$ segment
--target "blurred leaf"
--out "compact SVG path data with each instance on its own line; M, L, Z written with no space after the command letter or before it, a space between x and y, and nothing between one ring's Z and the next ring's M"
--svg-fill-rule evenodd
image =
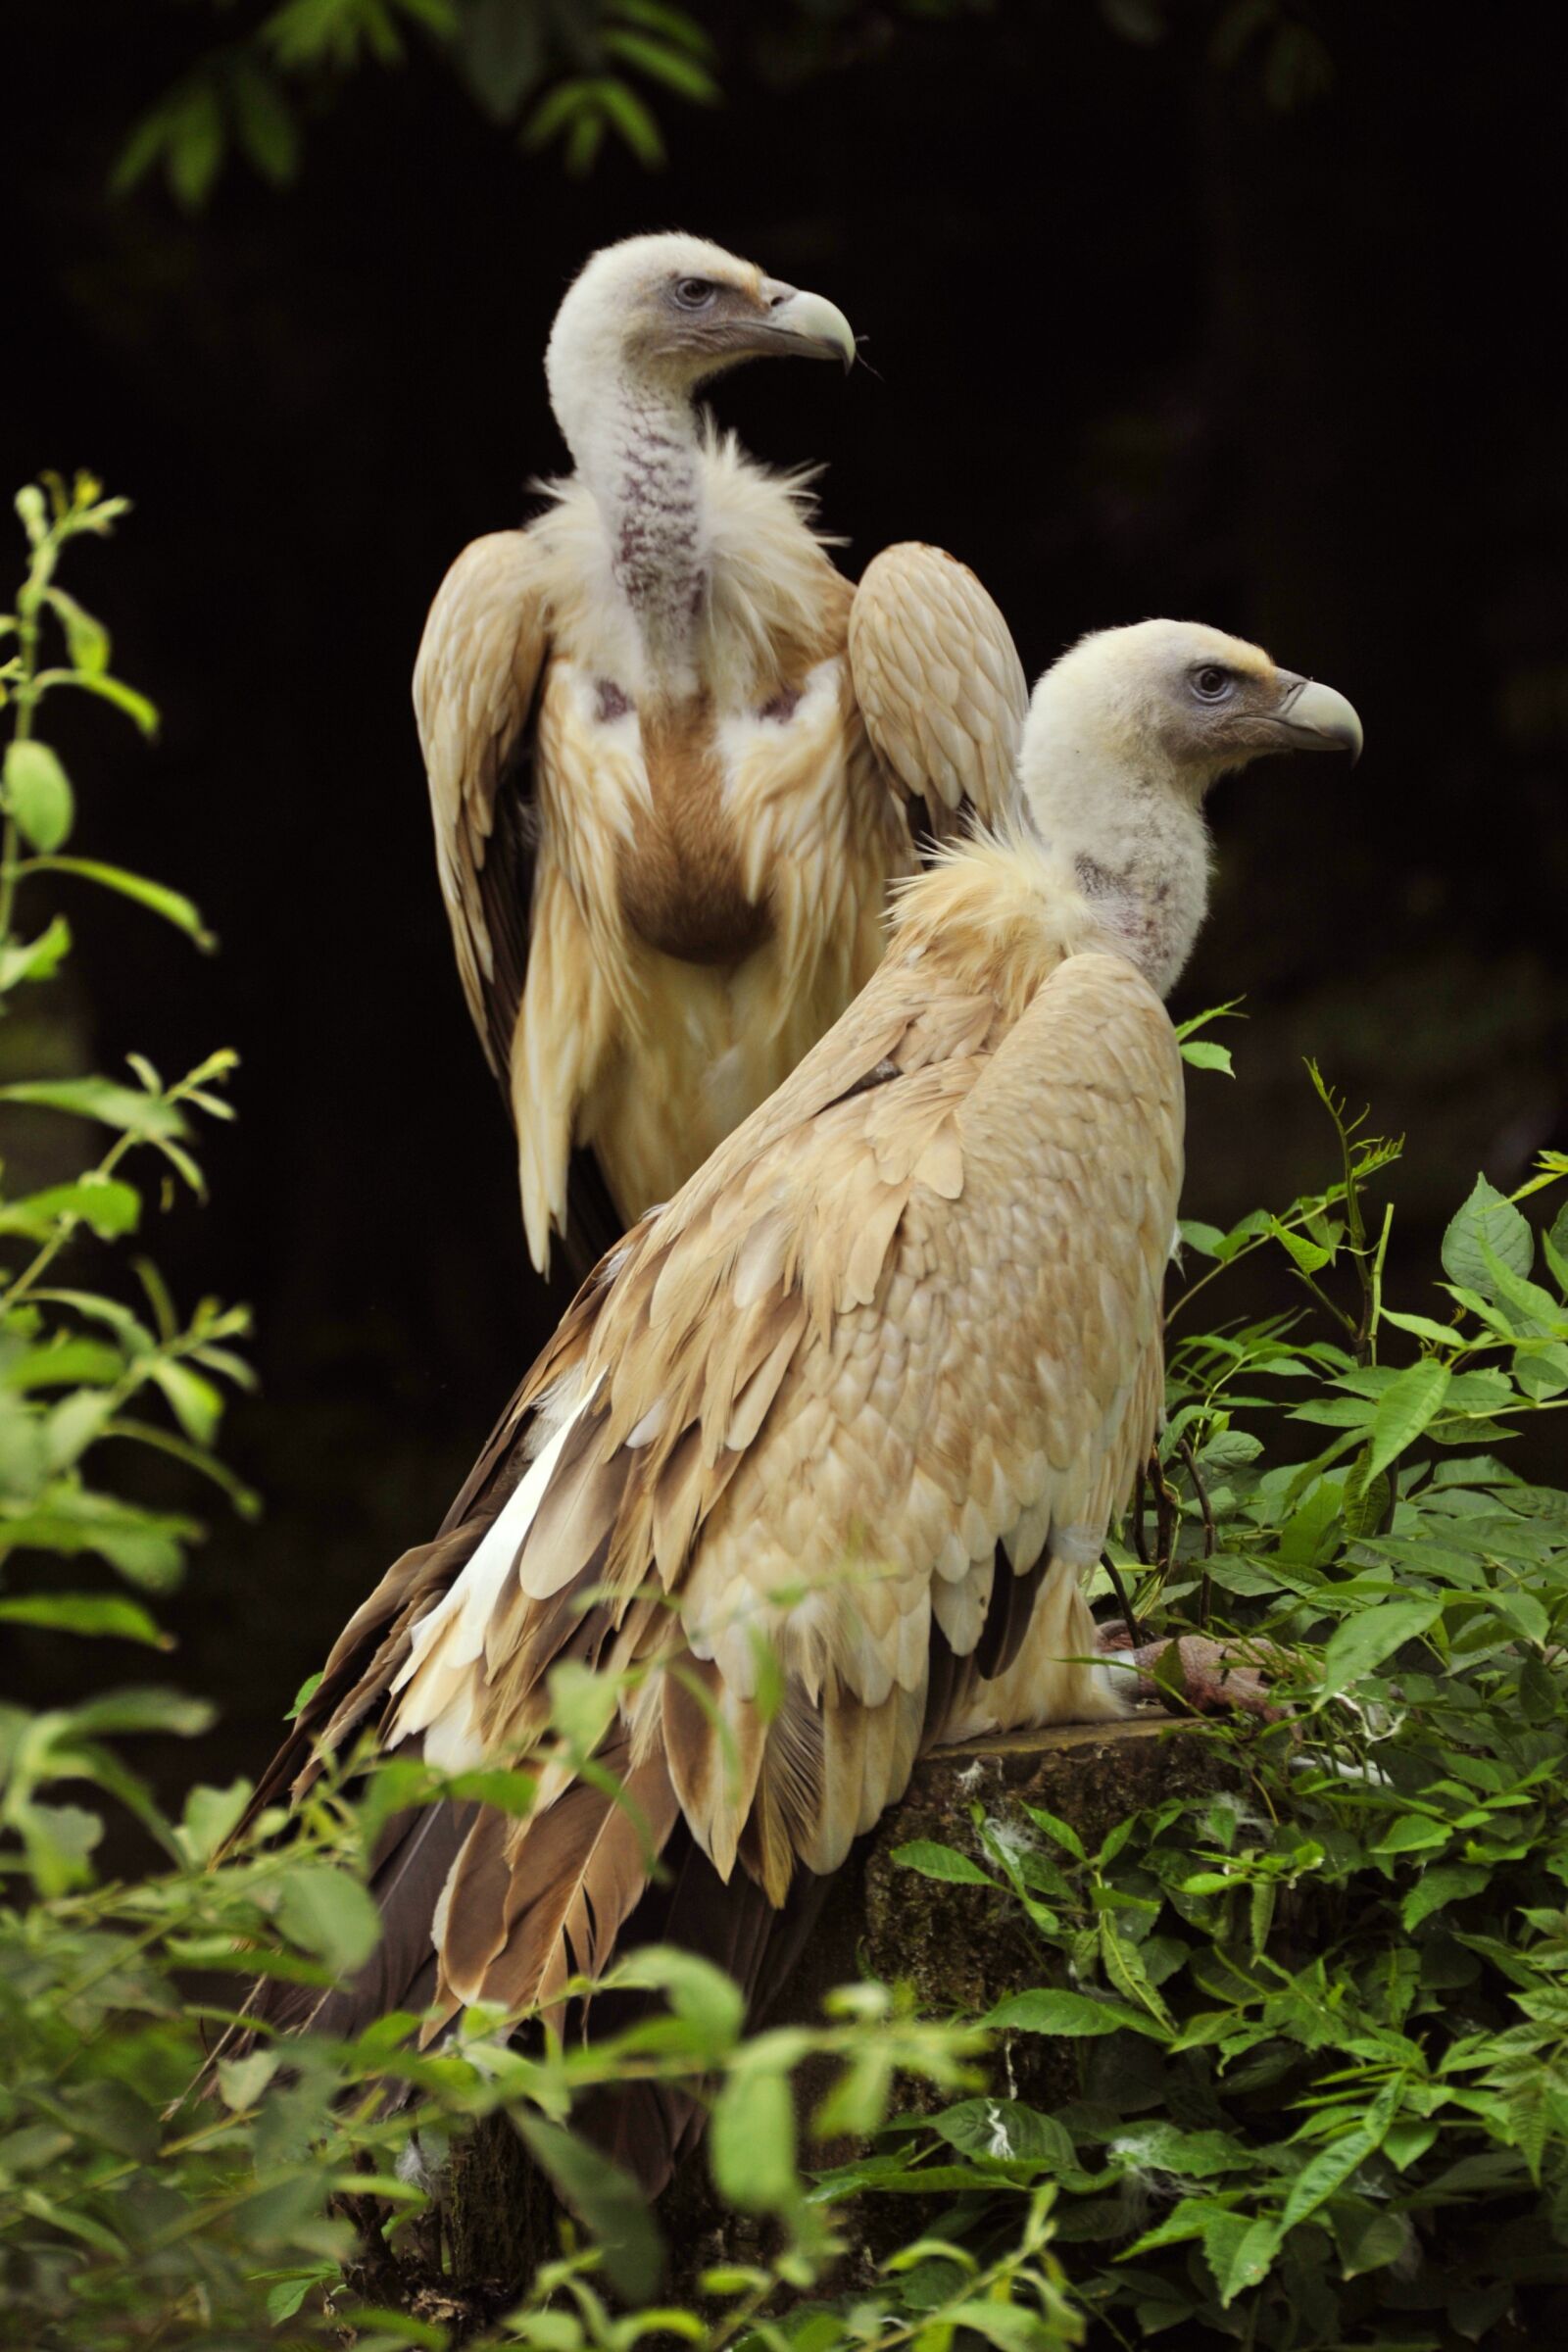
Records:
M46 591L49 603L63 625L72 662L80 671L98 675L107 668L111 649L108 631L71 596L55 584Z
M709 2128L710 2171L719 2195L745 2213L762 2214L786 2212L799 2200L801 2189L795 2155L796 2122L791 2084L785 2073L752 2065L728 2075L714 2104Z
M0 1599L0 1620L87 1636L121 1638L165 1649L172 1647L172 1642L139 1604L115 1594L68 1593Z
M368 1890L345 1871L315 1864L304 1864L286 1871L279 1883L275 1912L278 1925L294 1943L322 1959L335 1975L350 1976L370 1956L380 1938L380 1915Z
M209 1447L218 1434L223 1407L221 1396L213 1385L183 1363L162 1359L152 1366L150 1375L167 1399L188 1440L202 1447Z
M71 929L63 916L55 915L42 933L30 941L7 943L0 947L0 994L23 981L42 981L52 977L72 946Z
M634 2302L647 2299L657 2288L664 2258L657 2227L634 2182L612 2163L565 2131L519 2108L511 2109L511 2121L532 2156L570 2208L579 2216L602 2247L607 2275L621 2295Z
M55 673L55 682L84 690L111 704L132 719L144 736L151 738L157 733L159 721L156 707L144 696L106 672L79 671L73 673Z
M100 861L70 858L49 857L33 859L34 869L60 872L92 882L136 902L187 933L205 950L217 945L212 934L206 931L195 906L181 894L121 868Z
M717 102L721 93L711 74L688 51L636 31L612 26L601 35L601 49L664 84L690 103L710 105Z
M657 122L648 106L629 84L615 76L607 76L595 84L597 103L605 119L609 121L637 160L649 169L658 169L664 161L663 141Z
M3 772L6 805L25 839L36 849L46 853L56 851L71 833L74 817L74 801L70 782L55 753L45 743L20 738L7 745Z
M155 1098L98 1076L58 1080L23 1081L0 1087L0 1101L33 1104L91 1119L139 1137L179 1136L185 1132L185 1123L178 1109Z
M114 1239L135 1230L141 1212L140 1197L132 1186L95 1170L74 1181L0 1205L0 1233L15 1231L44 1238L60 1219L79 1219L102 1239Z

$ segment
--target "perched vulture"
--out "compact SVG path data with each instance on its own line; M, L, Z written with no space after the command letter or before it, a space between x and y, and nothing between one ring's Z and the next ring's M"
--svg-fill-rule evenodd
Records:
M567 1658L623 1681L593 1784L550 1765L528 1820L448 1799L393 1825L372 1879L386 1938L362 1980L319 1997L315 2025L349 2033L391 2008L425 2013L427 2037L481 2000L522 2017L648 1936L692 1944L727 1964L757 2003L773 1991L828 1877L905 1788L917 1754L956 1738L1122 1712L1131 1677L1101 1656L1082 1586L1155 1433L1161 1406L1161 1293L1183 1171L1183 1065L1161 997L1177 978L1204 913L1208 850L1201 801L1217 775L1293 746L1359 748L1360 726L1347 701L1212 628L1156 620L1084 639L1042 679L1027 718L1016 798L993 830L954 844L899 896L888 956L849 1011L666 1205L647 1215L594 1272L527 1378L436 1541L402 1557L351 1623L256 1801L308 1786L322 1757L372 1730L380 1746L454 1773L528 1753L547 1720L546 1674ZM587 2125L654 2192L701 2125L695 2101L645 2086L617 2093ZM763 1642L778 1662L782 1700L759 1705Z
M528 528L483 536L459 556L434 601L417 659L414 696L430 789L440 879L467 1004L516 1129L523 1220L533 1264L547 1271L554 1233L566 1234L582 1266L654 1201L666 1199L782 1081L867 981L884 952L888 885L917 865L904 791L928 797L930 830L947 832L966 802L990 816L1004 794L1027 700L1023 674L1001 612L962 564L913 544L886 551L856 592L834 566L814 527L807 474L777 475L756 465L694 407L699 387L747 358L800 354L854 362L855 338L839 310L699 239L640 236L596 254L563 300L546 352L548 390L575 467Z

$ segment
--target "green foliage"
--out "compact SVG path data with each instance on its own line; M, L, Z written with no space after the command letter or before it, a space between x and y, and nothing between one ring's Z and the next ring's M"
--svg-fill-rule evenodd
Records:
M720 97L711 39L689 11L666 0L280 0L244 30L235 27L228 8L214 0L224 38L198 53L174 84L135 126L116 167L115 185L123 193L157 171L186 210L203 206L232 154L276 185L292 181L300 169L305 115L359 71L404 68L415 47L437 55L490 121L518 129L524 147L558 147L568 171L579 175L591 169L607 139L619 142L646 168L664 161L664 141L652 100L710 105Z
M1041 1977L982 2021L1005 2039L1008 2073L1027 2080L1038 2035L1077 2048L1077 2095L971 2101L885 2132L873 2153L824 2181L831 2194L934 2191L957 2200L934 2227L982 2254L1007 2238L1010 2203L1054 2183L1058 2241L1074 2289L1113 2342L1235 2340L1250 2346L1431 2348L1544 2339L1540 2294L1568 2284L1568 1725L1563 1677L1568 1615L1568 1493L1526 1483L1491 1450L1568 1402L1568 1221L1538 1232L1518 1203L1568 1173L1555 1155L1509 1200L1481 1178L1446 1231L1439 1315L1390 1307L1382 1280L1393 1209L1370 1219L1364 1190L1398 1148L1364 1138L1312 1070L1338 1138L1341 1179L1277 1215L1258 1210L1230 1230L1187 1229L1200 1266L1175 1301L1162 1488L1111 1561L1163 1632L1208 1623L1274 1677L1281 1721L1190 1726L1172 1737L1212 1740L1229 1766L1222 1793L1169 1801L1118 1824L1092 1854L1068 1825L1027 1805L1009 1819L975 1810L971 1850L910 1845L898 1858L923 1875L1002 1889L1039 1938ZM1184 1338L1188 1304L1230 1264L1262 1250L1310 1299L1309 1313Z
M238 26L230 0L204 0L213 28L174 82L133 127L115 168L114 186L124 193L158 172L182 208L199 211L235 156L274 186L292 183L301 169L305 123L358 73L405 69L416 54L438 60L491 122L517 130L522 148L557 152L569 174L582 175L616 145L650 171L666 160L661 111L668 102L709 107L722 99L718 44L702 20L719 12L667 0L275 0ZM1206 0L1211 61L1224 72L1250 70L1272 106L1287 110L1312 101L1330 86L1333 71L1319 29L1296 0ZM792 12L746 28L770 78L793 83L863 54L867 43L861 0L795 0ZM1109 31L1138 47L1160 41L1175 28L1171 0L1099 0ZM992 0L899 0L897 13L917 24L993 14Z
M220 1484L242 1508L250 1499L212 1453L226 1385L249 1379L227 1344L246 1329L245 1313L206 1300L182 1318L151 1259L135 1260L133 1292L93 1286L91 1245L117 1246L139 1236L146 1207L146 1164L170 1187L202 1194L191 1121L231 1115L220 1094L235 1056L220 1051L171 1084L141 1055L130 1056L128 1081L88 1074L30 1075L0 1086L16 1148L52 1171L43 1185L0 1194L0 1578L22 1589L0 1592L0 1622L165 1646L146 1599L91 1588L94 1561L144 1596L170 1591L201 1527L187 1515L127 1498L103 1483L98 1465L128 1447L168 1455ZM39 915L25 934L18 927L42 879L66 875L128 897L207 944L195 909L175 892L97 860L59 855L75 825L75 799L62 759L38 729L55 694L84 688L153 729L152 706L111 674L109 632L58 584L59 559L75 537L107 534L126 509L83 475L70 488L53 476L17 498L30 555L14 612L0 618L0 642L15 646L0 669L0 695L9 728L0 792L0 1052L36 1069L29 1000L40 984L58 981L73 936L63 913ZM83 1813L61 1810L37 1795L73 1755L95 1751L107 1700L43 1718L7 1711L2 1724L10 1761L0 1819L52 1887L82 1884L99 1828ZM74 1123L106 1131L109 1139L84 1165L74 1162ZM145 1817L146 1793L126 1776L117 1792ZM154 1696L140 1693L141 1728L162 1728ZM65 1588L45 1577L48 1562L65 1569Z

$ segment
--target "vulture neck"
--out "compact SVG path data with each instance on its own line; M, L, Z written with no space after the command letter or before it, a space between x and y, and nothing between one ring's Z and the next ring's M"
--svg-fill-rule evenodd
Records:
M1069 737L1054 747L1037 731L1020 763L1032 818L1049 853L1070 870L1078 889L1110 942L1131 959L1162 998L1175 987L1207 910L1209 836L1198 801L1152 757L1133 766L1122 757L1097 755Z
M697 683L696 639L708 597L710 562L703 494L702 453L696 414L686 394L623 375L588 417L571 420L567 443L605 523L614 580L631 611L650 670L659 683L676 691L692 691Z

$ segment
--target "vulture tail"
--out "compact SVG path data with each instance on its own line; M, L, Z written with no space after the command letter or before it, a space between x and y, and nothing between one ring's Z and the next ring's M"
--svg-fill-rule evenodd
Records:
M681 1820L664 1849L662 1879L651 1886L631 1916L616 1947L620 1956L658 1942L691 1952L725 1970L742 1989L751 2028L762 2025L796 1970L833 1881L799 1867L783 1908L776 1908L740 1864L726 1883ZM659 2196L702 2138L708 2104L701 2085L636 2082L604 2086L583 2100L573 2114L572 2127L632 2177L649 2200ZM618 2034L660 2013L661 1995L651 1991L627 1990L598 1995L589 2006L596 2034Z

